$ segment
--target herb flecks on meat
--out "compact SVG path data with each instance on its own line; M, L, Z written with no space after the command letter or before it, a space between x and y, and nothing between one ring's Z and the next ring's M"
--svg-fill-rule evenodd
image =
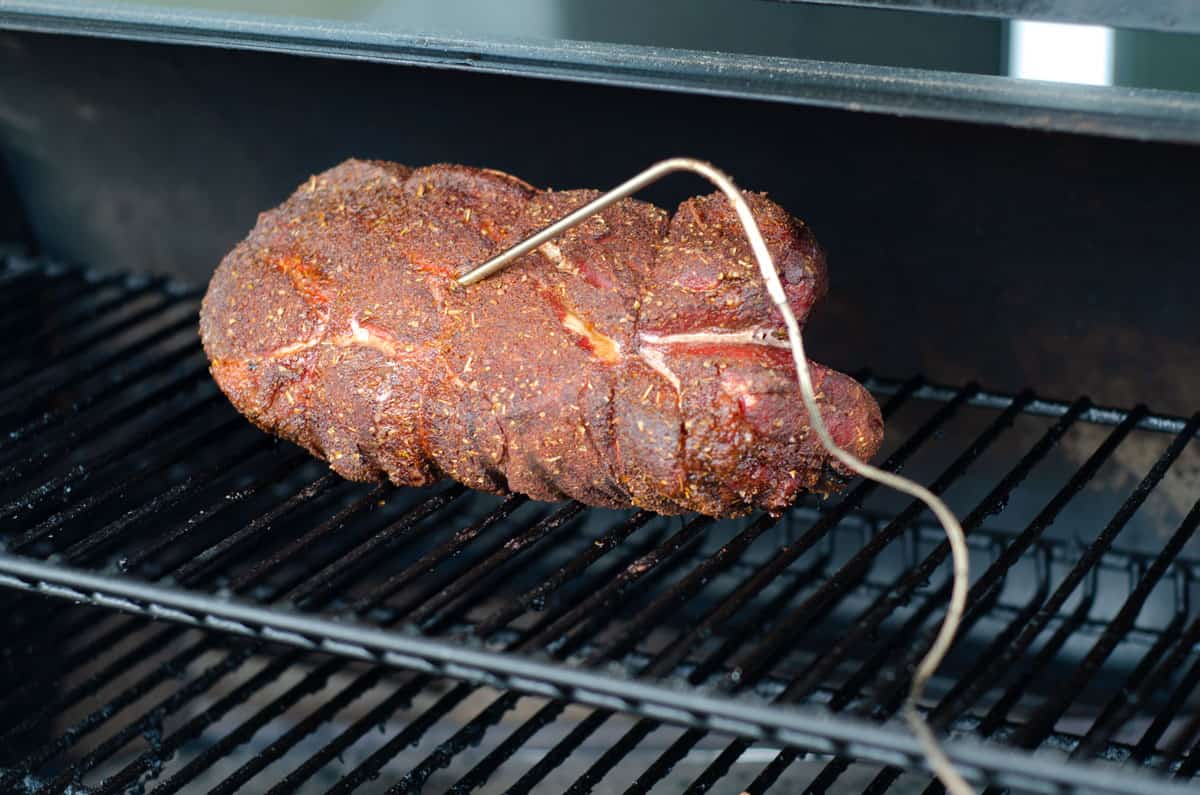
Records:
M262 214L251 234L224 259L210 283L201 314L201 332L214 377L236 407L258 426L302 445L346 478L422 486L446 475L474 488L550 500L572 498L594 505L733 516L758 508L779 512L803 492L841 489L847 477L810 432L785 339L736 216L720 194L686 200L673 215L645 202L626 199L570 230L480 285L458 288L455 277L599 195L594 190L541 191L503 172L447 164L414 169L392 163L351 160L309 180L279 207ZM807 227L762 195L747 194L800 322L827 289L824 256ZM846 376L815 364L811 366L825 420L838 443L862 459L872 457L884 432L877 404L861 386Z

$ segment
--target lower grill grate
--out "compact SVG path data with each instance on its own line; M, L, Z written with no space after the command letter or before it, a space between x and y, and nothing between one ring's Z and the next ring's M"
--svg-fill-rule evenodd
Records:
M42 791L324 791L631 791L726 790L934 791L908 732L896 718L913 666L934 638L950 585L940 531L918 507L863 482L829 501L807 499L783 517L714 522L489 497L447 483L423 491L343 482L298 450L267 438L234 413L209 379L195 331L198 294L155 279L105 276L11 260L0 274L4 358L0 410L0 575L8 627L0 710L0 789ZM1200 421L1037 398L862 376L884 403L889 439L880 459L930 485L963 517L972 548L972 605L956 647L927 694L931 721L951 734L950 755L981 783L1040 791L1168 792L1168 776L1187 784L1200 764L1199 619L1192 607L1197 559L1190 544L1200 518ZM45 595L85 603L64 611Z

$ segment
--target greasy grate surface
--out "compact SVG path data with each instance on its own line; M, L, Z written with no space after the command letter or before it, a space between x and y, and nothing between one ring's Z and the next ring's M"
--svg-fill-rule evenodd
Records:
M87 783L110 782L102 791L186 792L313 793L357 791L468 791L467 782L479 782L479 792L500 793L518 786L533 792L567 792L596 760L636 724L636 717L616 714L579 745L577 752L538 776L537 786L530 789L530 771L591 712L578 704L565 706L558 720L547 724L510 754L501 747L521 739L515 732L548 706L548 698L522 697L486 734L475 736L463 730L502 694L489 687L464 687L453 681L318 656L257 649L136 618L63 607L59 601L30 597L20 604L25 617L36 616L42 636L69 634L59 650L67 664L30 664L0 686L0 703L21 713L9 719L0 735L8 743L23 736L24 744L7 746L6 760L59 758L39 765L39 777L13 776L29 791L52 791L80 771ZM668 726L649 736L625 757L624 767L597 784L597 793L622 792L633 780L633 766L647 767L685 730ZM669 775L667 792L681 790L721 753L730 738L717 734L701 739ZM722 784L751 781L774 757L775 751L758 747L742 756ZM816 758L799 761L784 773L776 791L796 792L816 778L824 762ZM869 781L870 767L858 765L845 776L861 790ZM87 725L79 734L64 734L65 725ZM110 718L97 710L111 703L115 712ZM911 791L916 776L893 791ZM110 649L84 662L99 646ZM70 792L87 791L74 783Z
M0 569L13 576L18 557L51 563L65 587L77 571L392 629L468 651L518 653L559 669L603 672L615 682L668 682L677 698L714 694L758 707L783 704L894 726L909 671L932 639L949 589L940 534L916 508L865 483L827 501L811 499L777 521L765 516L718 523L479 496L447 482L425 491L345 483L293 448L273 442L234 413L209 380L195 331L198 292L162 283L12 262L0 271L0 432ZM672 715L580 693L591 708L423 673L407 673L347 658L357 650L325 644L332 656L85 607L72 608L15 590L1 593L7 627L0 698L2 790L118 792L152 775L146 791L395 791L545 791L788 791L808 782L819 791L924 792L929 776L886 766L881 751L865 765L814 741L818 754L748 739L754 734L730 722L728 734L670 725ZM1164 774L1190 780L1200 763L1200 657L1191 538L1200 522L1200 416L1187 420L1038 398L870 379L885 406L889 439L880 459L943 492L972 535L974 608L926 703L938 728L1007 749L1036 749L1071 775L1084 775L1079 762L1101 758L1123 763L1124 782L1152 792ZM7 575L2 582L96 602L91 593Z

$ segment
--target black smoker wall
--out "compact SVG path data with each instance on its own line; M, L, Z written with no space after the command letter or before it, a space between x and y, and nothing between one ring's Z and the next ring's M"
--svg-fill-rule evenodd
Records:
M25 216L12 181L4 167L4 160L0 156L0 257L8 253L25 251L31 245L30 232L25 220Z
M833 293L814 318L809 335L813 356L836 366L904 376L918 370L940 380L981 379L987 386L1010 390L1033 384L1058 397L1087 393L1099 401L1122 403L1150 399L1160 411L1191 412L1200 394L1196 316L1200 148L1105 140L770 104L465 73L254 53L0 32L0 152L26 211L35 245L47 254L104 268L167 272L200 282L253 223L257 212L276 203L311 174L350 156L394 159L411 164L455 161L506 169L534 183L562 188L609 186L660 156L684 153L711 159L734 174L744 186L765 191L811 223L830 254ZM667 205L706 186L681 176L646 195Z

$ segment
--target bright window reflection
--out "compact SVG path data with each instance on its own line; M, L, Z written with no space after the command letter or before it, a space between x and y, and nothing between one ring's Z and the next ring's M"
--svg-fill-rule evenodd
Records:
M1113 29L1105 27L1022 21L1014 21L1010 26L1009 75L1020 78L1100 85L1111 85L1113 81Z

